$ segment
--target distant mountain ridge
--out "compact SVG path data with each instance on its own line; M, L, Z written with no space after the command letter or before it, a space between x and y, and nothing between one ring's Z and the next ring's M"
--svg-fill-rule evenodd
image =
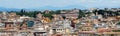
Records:
M85 9L87 8L83 6L77 6L71 5L71 6L59 7L47 6L42 7L32 8L30 9L42 10L61 10L68 9L66 10L75 8L82 9L84 8Z
M20 11L21 9L12 8L8 8L0 7L0 11Z
M32 11L39 10L37 11L41 10L39 11L48 10L61 10L68 9L66 10L76 8L80 9L85 8L87 7L79 6L75 6L71 5L71 6L62 7L58 7L48 6L41 7L31 8L26 8L24 9L28 11ZM21 9L14 8L10 8L0 7L0 11L20 11Z

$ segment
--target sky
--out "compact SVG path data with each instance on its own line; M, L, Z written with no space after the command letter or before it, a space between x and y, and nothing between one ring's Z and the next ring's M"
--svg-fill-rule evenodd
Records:
M50 6L51 7L57 7L62 8L60 7L65 8L63 7L72 8L70 7L77 8L119 8L120 6L120 0L0 0L0 7L11 8L40 8ZM50 7L48 7L48 8L49 8Z

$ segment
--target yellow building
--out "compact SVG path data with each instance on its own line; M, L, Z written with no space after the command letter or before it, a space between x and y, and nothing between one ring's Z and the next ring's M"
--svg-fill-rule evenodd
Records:
M52 21L47 17L44 18L40 21L43 23L48 23Z

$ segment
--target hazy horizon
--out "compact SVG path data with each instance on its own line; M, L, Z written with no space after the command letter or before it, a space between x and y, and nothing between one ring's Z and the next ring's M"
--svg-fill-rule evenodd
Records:
M35 8L33 9L37 8L41 8L48 9L53 7L53 9L64 9L75 8L79 8L83 9L88 8L119 8L120 4L120 1L119 3L120 0L4 0L0 0L0 7L11 8L23 9L22 8L28 9Z

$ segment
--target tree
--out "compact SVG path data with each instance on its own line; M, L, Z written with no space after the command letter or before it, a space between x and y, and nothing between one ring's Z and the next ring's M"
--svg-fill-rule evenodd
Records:
M23 15L36 18L36 15L39 13L41 13L41 11L35 11L25 12L25 10L21 9L21 11L20 12L16 12L17 16L18 15L24 16Z
M51 19L53 18L52 14L43 14L44 17L47 17Z
M25 11L26 10L22 9L21 9L20 13L21 11L20 15L23 16L25 12Z
M93 10L94 15L95 14L99 12L97 10Z
M53 11L48 12L50 13L43 13L44 18L45 17L47 17L51 19L54 17L52 15L56 13Z
M99 9L98 14L104 15L105 11L104 10L100 10Z
M61 10L57 10L56 9L55 14L60 14Z
M120 25L120 21L118 21L117 25Z
M61 17L64 19L67 17L63 16Z
M87 15L88 15L88 16L92 14L92 12L88 12L84 14Z
M85 13L83 11L79 10L79 14L78 18L80 18L85 17Z

